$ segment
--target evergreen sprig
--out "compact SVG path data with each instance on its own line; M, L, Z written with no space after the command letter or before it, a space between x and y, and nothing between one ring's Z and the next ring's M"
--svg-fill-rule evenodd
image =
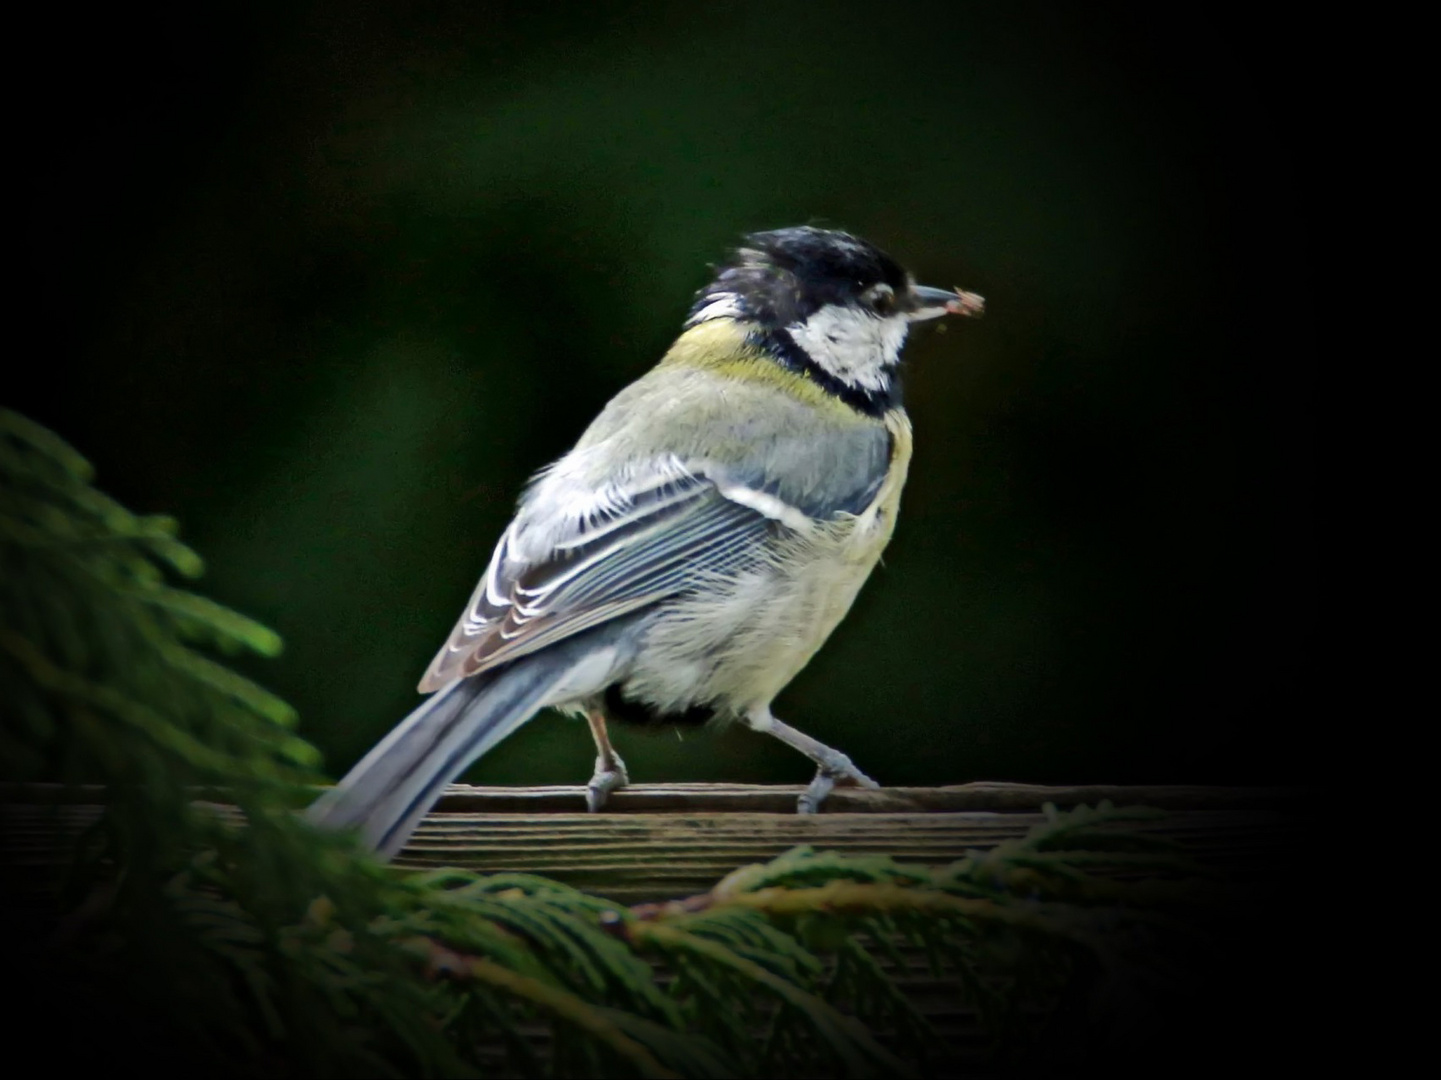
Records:
M83 1022L95 1026L106 1008L148 1018L145 1064L241 1075L463 1076L489 1072L570 1076L910 1076L949 1051L900 986L920 965L957 984L1001 1044L1084 989L1140 971L1159 973L1176 925L1167 913L1196 895L1184 882L1198 872L1174 846L1128 828L1144 815L1107 807L1054 812L1028 836L938 870L800 848L767 864L738 869L703 897L626 909L542 877L449 870L408 875L380 864L346 837L314 831L295 812L320 781L315 750L295 733L291 708L214 658L246 651L272 657L281 647L273 631L174 584L203 570L169 518L136 516L93 488L89 465L55 434L0 409L0 675L4 688L0 746L7 782L102 785L105 815L77 838L42 941L29 949L42 1007L70 1011L79 985L98 1006Z

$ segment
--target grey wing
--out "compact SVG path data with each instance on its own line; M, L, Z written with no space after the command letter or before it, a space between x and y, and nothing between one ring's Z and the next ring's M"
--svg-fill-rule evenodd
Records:
M766 538L780 527L763 512L727 497L711 479L672 467L659 467L603 498L599 512L566 517L561 510L543 516L530 503L507 529L472 600L418 687L423 692L433 691L462 676L471 675L525 655L591 627L635 611L715 577L733 573L761 555ZM536 535L545 537L537 553Z

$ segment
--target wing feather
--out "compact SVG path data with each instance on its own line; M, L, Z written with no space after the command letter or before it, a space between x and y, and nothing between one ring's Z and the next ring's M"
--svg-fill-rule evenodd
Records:
M558 521L539 521L524 508L502 538L470 604L421 682L422 693L439 688L454 678L486 670L721 575L732 574L763 555L763 542L778 526L763 513L725 496L707 476L678 472L673 463L667 463L622 493L606 492L598 512ZM540 529L550 536L546 553L534 561L523 557L522 533Z

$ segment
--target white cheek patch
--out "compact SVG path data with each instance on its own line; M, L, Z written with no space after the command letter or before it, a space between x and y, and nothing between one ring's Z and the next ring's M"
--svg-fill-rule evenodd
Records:
M882 391L890 381L889 369L897 364L910 325L904 316L878 318L858 309L836 305L825 305L804 322L787 327L788 333L819 367L846 384L872 391Z

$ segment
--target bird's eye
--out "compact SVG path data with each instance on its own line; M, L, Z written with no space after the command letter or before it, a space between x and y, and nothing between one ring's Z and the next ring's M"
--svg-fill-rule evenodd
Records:
M879 283L862 292L862 300L881 315L889 314L894 308L895 298L893 289L885 283Z

